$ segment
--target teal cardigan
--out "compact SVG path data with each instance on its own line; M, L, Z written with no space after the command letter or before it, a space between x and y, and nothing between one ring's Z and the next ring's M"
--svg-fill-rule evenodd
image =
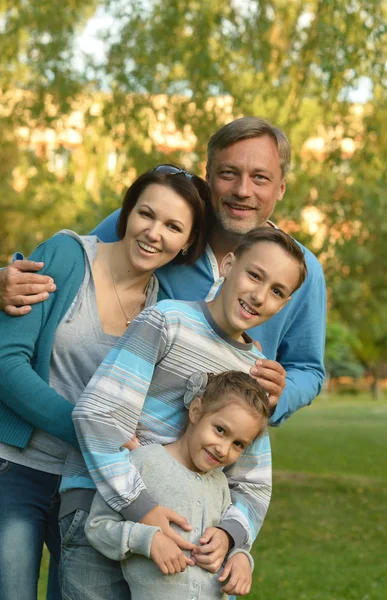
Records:
M85 275L85 252L77 240L65 234L58 234L37 248L31 256L31 260L44 262L44 268L39 272L50 274L54 279L58 289L47 300L32 307L32 311L21 319L8 316L0 310L0 442L24 449L28 444L35 428L41 429L54 436L78 448L78 444L71 416L73 405L49 386L50 361L56 330L82 285Z

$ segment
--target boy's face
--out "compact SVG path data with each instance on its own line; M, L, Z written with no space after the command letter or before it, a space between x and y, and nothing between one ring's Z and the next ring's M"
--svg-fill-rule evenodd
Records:
M231 253L224 257L221 267L221 274L225 277L225 281L218 296L211 304L211 313L218 324L231 338L238 339L244 331L261 324L281 310L290 299L291 295L299 280L300 269L296 260L289 256L277 243L261 241L257 243L237 258Z

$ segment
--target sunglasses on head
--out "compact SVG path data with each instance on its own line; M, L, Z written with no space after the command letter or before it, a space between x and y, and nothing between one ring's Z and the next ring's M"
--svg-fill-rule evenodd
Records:
M174 166L176 165L168 164L162 164L157 166L152 169L153 172L158 172L167 174L172 175L177 175L181 174L185 176L187 179L192 180L194 176L194 175L188 172L184 169Z

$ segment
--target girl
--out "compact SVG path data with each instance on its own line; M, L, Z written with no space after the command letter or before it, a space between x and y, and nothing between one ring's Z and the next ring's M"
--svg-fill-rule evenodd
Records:
M185 393L184 403L189 409L187 427L179 441L164 446L153 444L141 447L131 453L132 463L139 471L148 490L156 501L178 512L185 512L193 528L184 536L197 545L205 528L216 526L231 503L227 479L222 469L233 464L250 444L266 430L269 410L266 391L253 379L243 372L229 371L217 375L198 373L190 378L190 389ZM220 577L196 566L187 567L183 557L176 554L170 539L157 528L127 521L105 503L100 495L96 494L86 526L86 534L90 542L97 550L113 560L121 560L122 572L130 587L132 600L180 600L191 596L201 600L226 600L228 594L246 595L251 590L252 557L248 553L234 547Z
M119 241L112 244L101 244L95 236L81 237L70 231L62 232L40 246L31 256L34 261L44 261L46 271L56 279L57 291L44 303L37 306L21 321L0 313L0 597L4 600L35 600L42 548L46 543L55 562L59 562L60 540L58 525L58 488L65 458L70 447L78 447L71 417L73 406L105 355L144 307L156 302L158 286L154 271L171 260L181 263L192 263L203 251L210 219L206 212L209 202L208 189L204 181L174 166L161 165L139 177L126 193L118 226ZM51 579L50 598L60 599L58 588Z

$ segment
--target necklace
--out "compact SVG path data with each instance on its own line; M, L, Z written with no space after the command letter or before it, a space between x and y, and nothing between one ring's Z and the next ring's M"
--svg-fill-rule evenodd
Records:
M109 267L112 280L115 293L119 304L126 320L126 326L129 326L132 318L142 303L143 301L143 297L130 315L127 315L122 304L117 290L115 281L112 270L111 263L111 259L113 252L113 246L112 244L111 250L109 254ZM146 294L146 287L144 294Z

